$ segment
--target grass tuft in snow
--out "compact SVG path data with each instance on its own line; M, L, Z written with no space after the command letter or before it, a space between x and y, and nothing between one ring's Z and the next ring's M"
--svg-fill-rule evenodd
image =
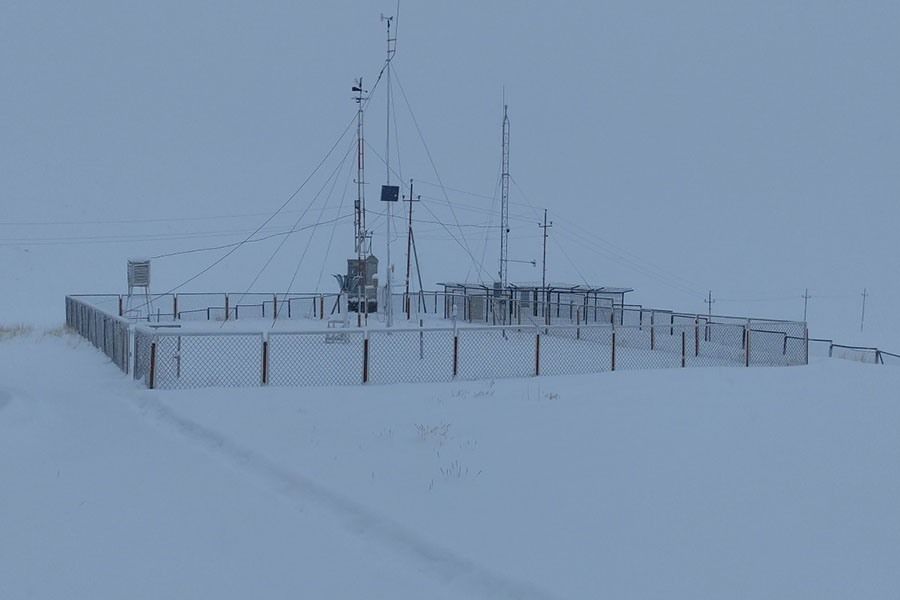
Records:
M0 341L11 339L17 337L30 335L33 330L32 326L21 324L17 324L10 326L0 325Z
M417 424L415 425L418 437L424 441L434 440L439 441L445 441L448 437L451 424L442 423L437 426L428 426L421 424Z
M458 460L454 460L446 467L441 467L440 470L442 477L446 480L460 480L466 478L468 478L470 473L468 467L462 466ZM482 472L480 470L472 476L476 478L480 476Z

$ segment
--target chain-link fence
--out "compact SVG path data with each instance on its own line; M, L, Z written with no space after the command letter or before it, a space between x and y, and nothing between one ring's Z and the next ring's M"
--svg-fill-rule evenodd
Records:
M747 321L743 324L701 321L696 318L690 323L669 319L663 324L627 325L547 325L397 329L363 329L345 328L303 332L238 333L234 332L186 332L137 326L135 338L134 376L149 386L163 389L226 386L285 385L294 386L447 381L455 379L482 379L544 375L568 375L620 370L730 366L782 366L806 364L806 331L803 323Z
M337 329L325 331L294 333L270 332L266 344L267 384L282 386L323 386L357 384L362 382L365 357L365 331L358 329Z
M454 345L452 329L416 329L372 330L368 331L368 381L375 383L414 382L431 382L448 381L453 378L453 351Z
M96 347L102 351L122 370L127 373L129 368L130 343L129 322L123 318L114 316L84 301L70 297L66 297L66 323L68 327L89 341ZM92 297L97 300L103 297Z
M530 376L535 374L536 355L536 342L535 331L530 328L486 327L469 327L457 329L456 358L456 375L462 379L481 379Z
M155 351L154 387L162 389L216 387L242 387L262 385L262 336L258 334L249 334L225 332L216 335L186 334L157 335L154 339Z
M527 305L519 300L485 299L481 308L472 295L462 297L464 312L450 327L426 327L399 329L346 327L337 321L329 322L329 328L316 331L192 331L172 324L129 325L128 320L110 314L122 300L119 296L66 297L67 324L111 357L126 372L132 364L134 377L149 387L162 389L270 385L296 386L435 381L591 373L612 370L722 366L788 366L808 363L809 344L805 323L697 315L646 309L639 306L575 306ZM329 313L327 295L278 296L265 294L181 294L171 297L173 315L199 314L204 321L220 309L222 318L274 318L275 312L321 319ZM828 352L856 352L862 361L883 363L900 357L874 349L844 347L831 343ZM461 298L424 294L412 299L432 311L451 310ZM484 325L472 319L477 307L479 318L500 314L507 325ZM395 299L403 309L407 298L401 295Z
M134 379L140 381L149 388L155 387L151 374L155 366L155 346L153 346L153 342L155 334L152 330L146 329L136 329L134 333L133 375Z

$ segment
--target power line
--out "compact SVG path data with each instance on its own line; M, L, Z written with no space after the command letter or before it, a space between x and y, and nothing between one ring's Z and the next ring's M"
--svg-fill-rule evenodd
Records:
M337 227L337 223L335 223L332 229L328 244L324 255L316 285L315 291L317 292L322 279L327 258L330 253L334 237ZM352 160L349 164L347 176L338 208L338 213L342 209L346 196L350 181L352 180Z
M315 234L317 225L315 225L309 237L302 253L296 265L294 272L288 285L286 294L290 292L303 261L308 251ZM355 145L355 143L350 146L340 166L334 171L331 186L323 204L323 210L330 200L338 179L337 175L343 167L350 155L350 151Z
M322 192L331 180L336 178L337 173L342 169L351 151L355 147L355 143L349 144L344 156L339 164L326 180L297 219L292 228L298 227L300 222L312 207L318 199ZM274 258L284 245L288 238L284 237L260 269L238 301L239 304L269 265ZM318 226L314 224L314 228Z
M565 257L571 265L575 271L587 287L592 287L592 284L590 284L578 267L576 263L572 260L568 253L563 246L559 242L556 237L553 237L552 240L562 252Z
M454 219L458 226L459 222L454 209L447 195L435 163L411 107L401 81L394 69L394 78L395 78L413 122L435 175L441 185L441 188L449 206ZM479 270L487 273L481 264L477 262L469 247L463 230L459 228L462 245L473 262L477 264Z
M144 234L113 236L87 236L81 237L14 239L0 241L0 246L31 246L64 245L102 244L117 243L137 243L167 241L187 240L208 238L227 237L235 235L243 235L253 230L247 229L227 230L201 232L193 232L162 234Z
M482 263L476 259L467 245L459 240L431 209L424 201L421 205L430 213L435 220L433 221L428 221L421 219L414 219L414 222L426 222L439 225L443 228L453 241L455 242L467 253L471 260L470 265L474 265L479 269L486 272ZM461 227L474 227L491 229L494 226L486 225L466 225L460 224L454 212L455 226L461 231ZM372 225L374 229L379 223L378 219L383 217L387 218L386 211L380 212L367 209L367 213L371 213L377 217ZM383 164L387 164L383 157L367 142L365 142L366 146ZM453 207L445 193L444 199L432 198L425 196L421 197L440 201L446 203L451 209L453 213ZM435 238L427 236L420 236L420 239L435 239ZM432 167L438 177L436 167L432 161ZM420 138L424 146L424 139L420 131ZM392 169L395 175L399 175L398 174ZM426 146L426 153L428 152ZM398 86L400 85L398 80Z
M799 298L803 298L804 296L791 295L791 296L768 297L746 298L717 298L716 301L721 302L741 303L746 302L770 302L792 300Z
M683 292L687 291L692 295L702 295L695 289L692 282L676 275L629 251L616 245L593 232L584 228L577 224L555 214L556 219L584 232L583 234L573 231L573 235L589 236L623 254L617 254L609 250L605 251L608 256L614 260L618 258L618 262L634 268L640 264L640 271L646 275L655 272L652 277L663 283ZM535 212L534 208L516 180L512 178L514 185Z
M500 173L502 170L502 164L498 166L497 177L493 196L488 214L488 222L490 223L493 218L494 210L497 200L497 196L500 186ZM487 225L482 227L486 229L482 248L481 259L480 258L482 265L485 259L486 251L490 237L491 230L494 226ZM465 280L468 281L468 278L471 271L471 264L466 273Z
M615 262L622 264L646 275L666 285L695 297L702 297L703 295L692 282L650 262L635 254L622 248L583 228L563 218L558 218L562 223L562 228L568 228L570 234L583 239L584 243L591 245L599 252L604 254ZM607 246L601 249L600 245Z
M233 247L244 243L249 244L264 241L282 236L287 236L321 225L335 223L352 217L352 214L347 214L335 218L301 227L296 228L292 228L285 232L275 233L259 238L255 238L245 242L239 242L211 247L198 248L152 256L151 259L156 259L201 252L217 250Z
M478 268L484 271L483 265L479 264L468 248L457 239L446 225L442 221L437 221L448 234L454 242L456 242L469 256L473 262L477 263ZM425 208L436 220L437 217L426 203L422 203L423 208Z
M300 192L325 163L350 130L355 121L355 115L354 115L337 139L324 156L297 189L252 233L239 243L235 245L224 254L206 267L187 279L162 294L157 295L156 298L162 297L175 291L195 280L219 264L245 244L252 238L279 214ZM144 306L137 307L138 309L146 307L146 303Z
M49 221L12 221L0 222L0 226L58 226L63 225L67 226L124 224L147 223L182 222L187 221L202 221L243 218L269 215L270 213L265 212L259 212L257 213L251 213L228 215L217 215L193 217L163 218L131 219L93 220Z
M637 264L622 257L616 257L610 252L598 247L591 245L587 242L576 237L571 237L563 227L557 235L579 246L584 249L604 256L610 258L627 266L633 270L685 294L693 298L703 297L693 289L665 280L654 273Z

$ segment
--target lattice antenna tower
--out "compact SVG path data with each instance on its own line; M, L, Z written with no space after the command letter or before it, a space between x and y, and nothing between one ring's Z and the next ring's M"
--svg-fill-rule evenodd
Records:
M510 177L509 168L509 120L507 114L507 106L504 100L503 111L502 140L502 163L501 186L501 239L499 277L500 281L500 289L505 291L508 286L508 245L509 223L509 181Z

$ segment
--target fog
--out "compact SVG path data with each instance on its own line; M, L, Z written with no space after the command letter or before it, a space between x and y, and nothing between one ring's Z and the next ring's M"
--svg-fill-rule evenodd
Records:
M756 2L540 3L536 2L464 2L404 3L331 3L3 3L0 9L0 190L3 210L0 219L0 322L61 321L64 294L125 291L125 259L241 242L287 201L334 146L314 176L258 236L349 215L355 193L352 81L360 76L372 95L366 109L366 192L375 253L384 259L385 223L378 197L385 170L386 81L375 82L385 60L385 26L379 14L396 15L397 51L393 61L392 182L415 180L417 244L426 288L440 281L491 279L498 269L500 135L504 96L511 120L511 256L510 264L510 280L541 280L541 210L549 210L548 280L634 287L630 302L705 313L707 290L712 290L715 312L802 319L804 290L808 288L810 333L898 350L900 288L895 240L900 186L900 41L900 6L892 2ZM179 291L232 291L277 291L337 289L331 277L354 252L352 219L346 219L241 247ZM153 292L172 290L226 254L225 249L154 259ZM407 245L403 220L391 256L402 281ZM862 289L868 291L865 332L859 332Z

